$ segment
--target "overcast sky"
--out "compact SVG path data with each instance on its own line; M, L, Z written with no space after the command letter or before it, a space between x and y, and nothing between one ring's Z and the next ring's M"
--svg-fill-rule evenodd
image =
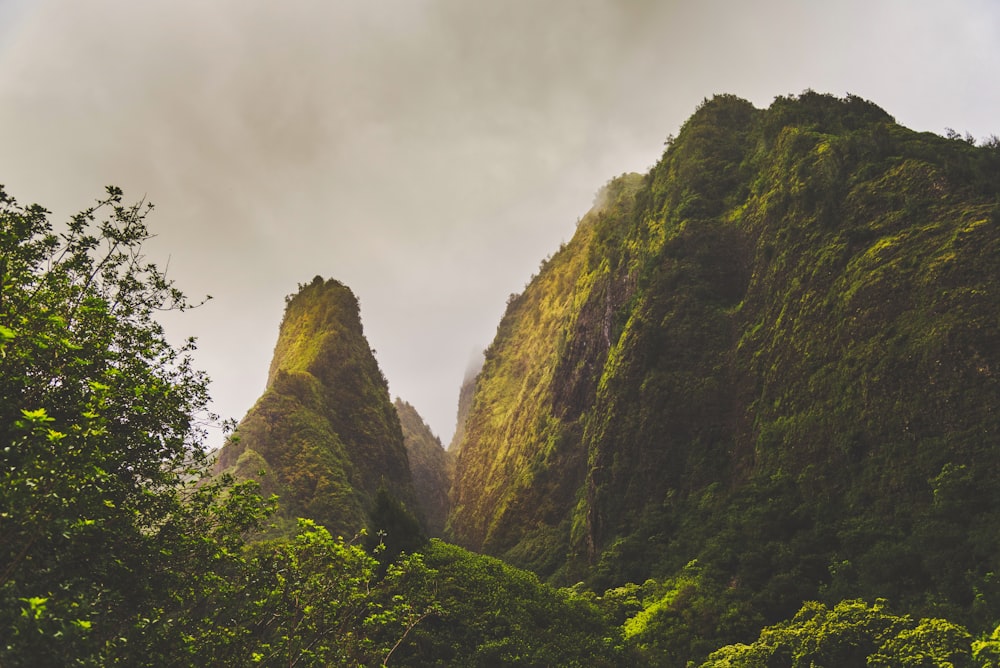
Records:
M239 419L261 394L286 296L317 275L343 281L359 296L365 330L394 395L412 403L446 444L454 428L458 389L471 358L490 343L509 294L521 290L542 259L567 241L603 183L624 171L646 171L659 157L665 141L707 96L731 92L765 107L778 95L814 90L870 98L908 127L943 133L946 126L978 138L1000 133L1000 3L990 0L805 0L654 2L650 0L85 0L0 0L0 183L22 203L41 202L63 219L100 197L106 184L120 185L129 199L147 198L157 206L148 223L159 236L148 250L190 296L213 295L211 303L168 323L172 336L198 336L198 364L212 375L216 412Z

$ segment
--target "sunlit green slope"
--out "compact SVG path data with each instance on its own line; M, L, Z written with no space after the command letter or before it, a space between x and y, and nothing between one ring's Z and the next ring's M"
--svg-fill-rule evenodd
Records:
M368 525L380 487L413 510L415 499L401 428L384 378L363 333L357 300L348 287L336 281L316 278L288 300L269 373L267 389L239 425L234 438L220 451L217 470L232 470L239 476L259 479L265 491L279 494L280 513L284 518L308 517L348 536Z
M512 298L486 356L458 453L449 528L459 544L500 556L557 581L585 580L600 586L674 575L695 559L702 579L718 589L713 606L735 601L759 621L785 618L810 597L885 596L924 607L997 618L1000 605L1000 428L1000 141L982 145L904 129L879 107L855 97L840 99L808 92L761 110L731 95L707 100L670 141L661 161L645 176L625 175L609 183L571 241L545 262L522 294Z

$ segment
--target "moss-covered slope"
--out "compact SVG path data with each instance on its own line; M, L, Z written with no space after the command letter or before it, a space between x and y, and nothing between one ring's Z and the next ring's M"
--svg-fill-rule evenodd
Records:
M731 95L705 101L647 176L625 175L610 182L569 243L547 261L522 294L511 300L486 357L457 459L450 530L457 541L566 582L582 578L605 585L676 573L694 558L725 594L750 606L746 613L780 620L811 596L877 595L974 612L1000 613L1000 592L991 573L1000 572L1000 149L907 130L869 101L807 93L760 110Z
M348 535L368 525L379 489L389 490L398 500L413 509L415 499L401 428L384 379L363 332L357 299L346 285L317 277L288 299L264 394L241 421L234 437L221 449L216 470L231 470L241 477L259 479L265 491L279 494L280 514L284 518L305 517Z
M464 421L465 437L455 447L458 452L450 529L454 538L464 545L501 555L516 547L530 547L532 554L507 554L516 562L550 571L565 559L568 541L570 512L587 473L586 453L581 450L584 410L592 403L598 374L609 349L614 317L629 297L630 285L618 281L599 249L612 242L616 219L627 216L636 190L643 180L637 175L626 175L611 184L602 196L607 202L590 213L581 223L573 240L550 258L522 295L512 296L476 382L472 406Z
M426 524L428 534L433 537L439 537L443 534L449 507L448 493L451 483L453 471L453 459L445 450L441 443L411 404L397 397L394 403L399 419L403 434L418 505Z

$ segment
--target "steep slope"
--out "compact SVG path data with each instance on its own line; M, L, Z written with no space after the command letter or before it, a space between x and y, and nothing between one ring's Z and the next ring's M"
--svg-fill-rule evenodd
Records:
M454 456L457 452L460 444L464 438L466 430L466 422L471 411L476 379L482 367L482 359L478 359L466 370L460 390L456 415L456 428L448 447L449 453Z
M443 533L449 508L448 492L451 484L453 470L453 461L440 442L412 405L397 397L394 404L399 418L419 509L425 520L428 533L433 537L440 537Z
M400 423L389 397L387 385L363 333L357 300L348 287L332 279L327 281L317 277L288 300L264 393L240 423L234 437L221 450L216 467L217 471L229 470L242 477L259 479L265 492L279 494L281 517L307 517L325 525L332 531L350 534L369 524L379 490L386 490L398 501L412 509L416 503Z
M601 197L607 202L585 217L572 241L547 260L524 293L511 298L476 383L471 409L465 421L465 437L459 444L449 530L457 541L472 548L506 556L513 561L550 573L566 556L571 511L587 472L586 453L579 448L583 434L582 412L595 388L595 375L607 353L612 326L611 318L627 298L628 286L616 283L606 260L596 250L612 242L612 221L629 215L634 193L643 180L637 175L627 175L611 183Z
M916 605L1000 617L1000 592L993 583L1000 557L1000 142L982 146L904 129L879 107L855 97L840 99L808 92L796 98L779 98L765 111L730 95L704 102L647 176L626 175L610 182L569 243L548 261L522 294L510 301L479 379L457 461L449 530L462 545L501 556L560 582L586 578L598 586L671 575L696 558L701 582L709 581L745 615L773 621L789 615L809 597L887 596ZM701 611L706 623L741 628L732 611Z

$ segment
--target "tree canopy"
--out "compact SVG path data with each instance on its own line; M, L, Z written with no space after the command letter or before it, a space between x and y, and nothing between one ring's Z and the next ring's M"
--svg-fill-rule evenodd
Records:
M22 206L0 189L0 517L0 627L7 629L0 651L3 665L100 664L139 645L149 647L187 634L212 578L231 566L243 533L259 525L267 508L250 486L231 487L227 480L205 481L200 421L208 417L207 377L192 366L193 339L178 347L170 345L155 317L162 310L188 308L191 304L158 267L144 258L141 245L151 237L144 220L152 206L142 203L125 205L120 189L108 187L107 196L57 231L42 206Z

